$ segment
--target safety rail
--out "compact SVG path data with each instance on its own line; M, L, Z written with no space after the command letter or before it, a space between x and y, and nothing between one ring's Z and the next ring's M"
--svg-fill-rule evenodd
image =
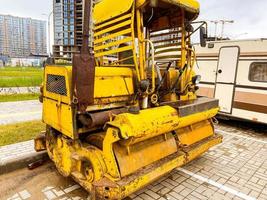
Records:
M132 23L134 15L133 14L130 9L130 13L126 13L117 18L105 21L101 23L95 25L94 32L94 45L95 57L100 59L100 60L107 56L112 56L117 57L117 61L118 60L118 54L122 52L132 51L133 53L134 49L134 45L133 30ZM103 61L100 65L104 65ZM118 64L118 61L115 62Z

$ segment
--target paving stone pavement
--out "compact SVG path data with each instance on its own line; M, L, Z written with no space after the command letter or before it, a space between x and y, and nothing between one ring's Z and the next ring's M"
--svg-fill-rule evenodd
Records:
M0 125L15 123L20 122L28 121L37 120L41 119L42 111L42 104L37 100L32 100L30 101L8 102L4 103L0 103Z
M225 136L223 143L213 148L202 156L181 168L177 168L167 175L143 189L128 197L127 200L175 200L179 199L194 200L203 200L207 199L218 200L222 199L225 200L231 199L236 200L242 199L249 200L259 199L260 200L267 200L267 135L259 132L253 133L253 130L246 130L226 125L219 125L215 129ZM31 152L33 149L33 144L31 140L30 142L7 147L1 147L0 152L4 151L16 154L21 146L26 145L22 148L28 148ZM85 191L81 192L80 197L84 196ZM0 160L3 159L3 154L0 153ZM48 180L47 185L51 184ZM60 188L60 185L54 186Z

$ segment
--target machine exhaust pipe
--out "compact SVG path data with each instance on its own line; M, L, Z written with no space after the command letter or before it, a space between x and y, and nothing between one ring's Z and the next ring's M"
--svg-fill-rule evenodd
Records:
M117 109L106 111L94 113L85 114L83 115L79 115L79 118L78 118L81 123L88 128L93 128L102 127L108 122L115 117L113 116L119 114L128 112L128 109L124 108L120 108L122 109Z

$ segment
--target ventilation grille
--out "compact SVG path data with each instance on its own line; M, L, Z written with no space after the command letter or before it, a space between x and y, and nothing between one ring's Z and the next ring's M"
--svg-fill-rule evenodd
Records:
M48 74L47 76L47 80L46 89L47 91L53 93L65 96L67 96L67 92L66 85L65 77L63 76L58 75L54 75Z

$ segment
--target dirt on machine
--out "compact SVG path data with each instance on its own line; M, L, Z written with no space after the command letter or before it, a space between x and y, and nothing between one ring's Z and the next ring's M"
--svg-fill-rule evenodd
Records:
M56 63L45 65L44 80L41 99L43 104L43 120L47 126L46 131L35 139L35 151L47 151L50 158L63 176L71 177L87 190L91 195L92 199L122 199L142 188L178 167L182 166L200 156L213 146L222 142L222 137L214 132L213 118L219 111L218 100L197 97L196 93L200 77L194 73L193 67L196 60L196 55L191 44L191 37L196 31L200 32L201 43L204 47L207 34L205 22L192 22L199 16L199 3L195 0L104 0L94 3L90 0L84 0L83 27L83 45L73 57L71 64Z

